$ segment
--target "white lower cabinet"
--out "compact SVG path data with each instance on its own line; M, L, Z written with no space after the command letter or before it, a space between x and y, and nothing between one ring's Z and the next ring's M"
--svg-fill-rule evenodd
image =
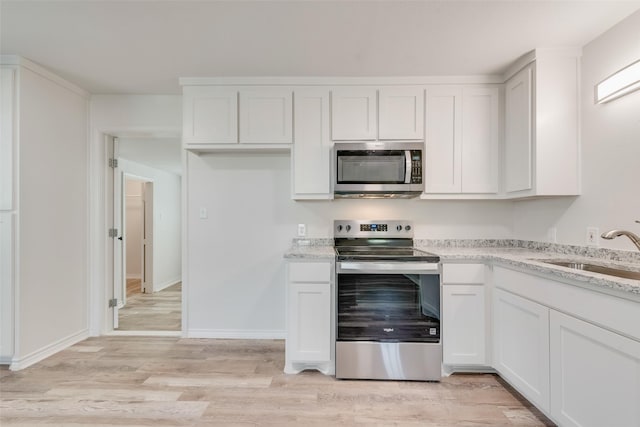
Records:
M288 262L287 302L287 337L286 342L285 373L297 373L306 369L316 369L326 374L334 374L332 343L332 273L331 262Z
M456 371L474 367L484 367L488 366L487 349L487 305L484 278L485 264L443 264L443 300L442 319L443 363L448 371Z
M529 300L499 289L494 289L493 316L494 367L499 373L504 378L529 400L545 413L549 413L550 400L549 383L549 308Z
M640 342L636 341L573 317L551 310L550 323L551 397L551 416L562 426L590 427L611 426L611 427L640 426Z

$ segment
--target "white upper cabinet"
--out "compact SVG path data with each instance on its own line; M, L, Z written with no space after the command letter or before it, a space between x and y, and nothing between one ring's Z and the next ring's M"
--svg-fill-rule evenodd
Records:
M0 211L8 211L13 209L14 195L13 165L14 141L14 120L16 116L15 111L15 70L9 67L0 69L0 103Z
M293 199L332 199L330 173L331 149L333 144L330 137L330 119L329 90L324 88L306 88L294 90L294 114L295 118L293 156L292 154Z
M463 89L462 118L461 193L497 193L499 189L499 89L495 87L471 87Z
M424 90L421 86L410 87L386 87L378 89L371 87L340 87L332 90L332 139L336 141L412 140L424 140Z
M461 117L462 113L462 91L460 87L435 86L427 89L426 94L426 147L424 172L425 176L425 193L461 193L461 185L462 123Z
M426 119L425 194L497 194L499 189L499 88L493 87L433 86L426 89Z
M332 140L377 140L377 92L375 88L363 87L344 87L332 90L331 98L332 106Z
M382 140L424 140L424 89L421 87L393 88L383 88L379 90L379 127L378 138Z
M531 125L532 111L532 67L526 67L511 78L505 85L505 138L507 142L505 146L505 167L506 189L508 193L532 189L532 129Z
M238 144L238 91L234 88L211 86L188 86L183 88L183 144Z
M267 144L291 144L293 132L292 115L292 90L285 88L258 88L249 90L240 90L240 143Z
M525 57L512 68L518 72L509 72L505 87L505 181L504 186L507 197L514 198L538 196L557 196L578 195L580 191L579 152L579 52L572 50L538 50Z

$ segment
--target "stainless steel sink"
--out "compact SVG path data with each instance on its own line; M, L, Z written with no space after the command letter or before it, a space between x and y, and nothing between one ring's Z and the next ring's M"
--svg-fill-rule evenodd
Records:
M572 261L560 260L536 260L545 263L572 269L586 271L623 278L638 280L640 280L640 271L632 271L619 268L615 268L592 264Z

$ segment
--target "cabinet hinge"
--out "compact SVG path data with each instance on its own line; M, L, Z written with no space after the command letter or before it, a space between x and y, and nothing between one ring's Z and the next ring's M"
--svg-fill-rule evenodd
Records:
M114 169L118 167L118 159L116 158L109 158L109 167L114 168Z
M118 229L116 228L112 228L108 230L108 235L110 238L114 238L117 237L118 233Z
M114 299L110 299L108 303L109 303L109 308L112 308L117 306L118 302L117 298L112 298Z

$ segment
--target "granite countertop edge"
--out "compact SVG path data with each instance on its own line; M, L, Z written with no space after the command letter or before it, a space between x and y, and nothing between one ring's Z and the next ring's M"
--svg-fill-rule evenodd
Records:
M552 259L570 260L577 262L590 262L613 267L619 266L628 269L640 271L640 264L637 260L637 254L624 252L600 250L596 251L586 248L557 245L530 244L533 242L509 241L494 241L492 245L482 241L478 245L453 243L455 241L436 241L425 240L416 242L416 247L440 256L442 262L476 261L489 262L502 266L519 268L530 272L550 275L560 279L566 279L577 284L581 284L594 290L611 291L616 293L633 294L640 299L640 281L631 279L605 276L587 271L580 271L544 263L543 260ZM333 239L294 239L292 247L283 255L286 260L324 260L333 261L335 257L335 250L333 246Z

